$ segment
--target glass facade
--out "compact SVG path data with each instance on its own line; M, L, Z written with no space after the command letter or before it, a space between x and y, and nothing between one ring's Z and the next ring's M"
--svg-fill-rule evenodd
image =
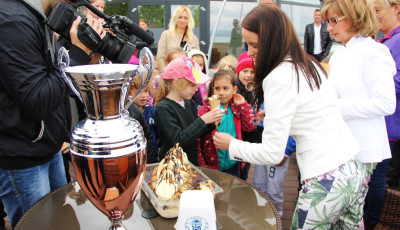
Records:
M228 54L232 54L237 57L244 51L244 44L240 32L240 23L250 10L259 3L255 0L236 0L226 1L224 7L224 1L220 0L138 0L106 0L105 13L109 15L116 14L127 16L137 23L140 17L146 19L149 29L154 32L155 43L150 47L155 55L157 51L157 43L163 31L168 28L168 24L173 11L180 5L186 5L191 9L195 22L195 27L194 31L200 42L200 47L203 52L207 54L209 50L211 58L210 67L216 64L220 58ZM313 16L314 10L321 7L322 1L318 0L292 0L290 1L276 0L278 6L288 15L292 22L297 33L299 39L302 43L304 39L304 33L306 25L313 22ZM218 17L222 7L223 9L220 18ZM213 38L214 28L216 28L215 35Z
M281 4L281 9L289 16L296 31L299 39L301 43L303 43L305 30L306 25L314 22L314 10L321 7L319 6L321 5L311 6L307 6L291 4Z
M244 17L248 14L251 9L258 5L257 1L247 2L227 1L225 6L223 9L221 17L217 26L215 35L213 42L212 50L211 55L211 66L215 65L222 57L227 55L232 54L237 57L243 52L244 46L243 40L240 31L240 23ZM218 20L218 15L223 6L222 1L210 1L210 34L212 35L213 31ZM236 29L234 26L235 22L237 22Z

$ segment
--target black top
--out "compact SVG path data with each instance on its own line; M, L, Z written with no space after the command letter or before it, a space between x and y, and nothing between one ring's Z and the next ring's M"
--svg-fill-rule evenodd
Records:
M215 129L215 125L206 125L202 119L198 116L196 103L192 100L184 100L185 108L184 108L176 102L167 98L161 99L156 107L155 120L156 124L159 129L160 144L160 151L159 153L160 159L164 158L167 151L175 145L175 143L179 143L182 148L186 153L190 162L195 165L198 165L198 145L197 139L202 135L209 131Z

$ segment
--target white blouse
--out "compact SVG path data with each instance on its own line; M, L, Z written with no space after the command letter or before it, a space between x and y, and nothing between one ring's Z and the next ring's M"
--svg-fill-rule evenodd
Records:
M359 143L360 151L357 156L363 163L380 162L385 159L391 158L391 154L388 139L384 116L394 114L396 103L395 91L393 77L396 72L395 64L389 50L385 45L378 43L371 38L361 37L354 37L344 46L342 46L335 52L330 60L331 68L330 76L335 86L342 114L344 119Z
M355 156L358 151L357 143L341 116L335 91L331 82L320 72L322 82L320 90L311 90L304 77L301 73L299 78L300 88L298 93L297 77L292 63L284 62L272 71L264 80L262 85L264 93L264 104L265 108L264 129L262 136L262 143L249 143L234 139L230 142L229 151L231 159L240 160L262 165L268 164L273 165L277 164L283 159L287 141L289 135L295 138L297 151L297 160L302 180L315 177L323 174L338 167Z

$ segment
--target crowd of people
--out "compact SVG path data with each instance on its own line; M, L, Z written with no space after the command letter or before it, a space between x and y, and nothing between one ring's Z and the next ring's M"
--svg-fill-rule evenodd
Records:
M305 27L304 47L300 43L290 18L272 0L260 2L241 22L234 20L235 32L245 43L245 49L238 57L227 55L219 60L214 70L208 67L208 58L199 48L199 40L193 32L194 19L188 6L178 6L173 13L167 30L163 32L159 41L151 80L129 108L129 115L141 123L147 142L147 163L158 163L170 148L178 142L194 165L221 171L246 180L251 164L255 164L254 185L270 198L282 217L283 189L290 156L295 152L300 173L298 198L292 222L292 229L335 229L339 228L358 229L374 229L379 219L387 183L394 184L400 174L399 118L400 72L400 0L326 0L321 9L314 10L314 22ZM70 91L61 76L62 70L57 60L57 48L61 46L54 38L54 33L42 21L56 5L57 1L47 0L2 0L0 4L0 53L0 152L0 218L8 215L12 229L32 205L49 193L71 181L68 168L68 138L71 128L71 101L78 105L79 121L85 118L84 108L79 100L70 100ZM78 38L79 16L70 29L71 43L68 47L72 65L110 63L102 54L94 52ZM88 10L86 14L89 30L101 39L105 37L107 30L102 27L102 20ZM129 95L136 95L141 83L137 75L129 88ZM131 38L138 51L149 45L138 38ZM103 12L104 0L92 0L92 5ZM145 19L139 19L139 26L152 36ZM215 94L221 104L213 109L210 102ZM330 54L333 41L341 44ZM130 63L137 63L136 54L131 57ZM329 62L329 72L320 63ZM384 35L376 40L378 31Z

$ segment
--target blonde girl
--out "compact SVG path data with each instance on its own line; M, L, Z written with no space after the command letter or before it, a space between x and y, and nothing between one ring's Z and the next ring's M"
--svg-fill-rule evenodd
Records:
M238 60L235 56L231 55L228 55L224 57L220 59L220 60L217 64L217 66L216 66L218 70L220 69L231 70L234 74L235 72L235 70L238 64Z
M197 106L191 98L198 89L198 84L204 84L211 79L201 72L199 66L190 58L185 57L178 58L170 62L163 70L162 77L155 102L156 107L155 116L155 120L156 124L159 129L160 144L160 150L159 154L161 159L165 156L166 152L178 142L187 154L189 161L195 165L198 165L198 157L197 140L200 136L209 131L215 129L214 122L221 122L223 110L218 107L209 112L199 117L197 113Z

